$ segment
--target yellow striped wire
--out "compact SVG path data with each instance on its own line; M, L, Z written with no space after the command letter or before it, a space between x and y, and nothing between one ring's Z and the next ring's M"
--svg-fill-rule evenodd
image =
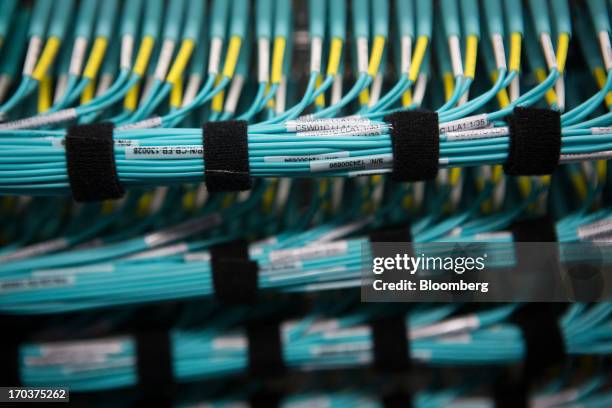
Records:
M285 38L280 36L275 38L274 43L272 61L271 79L271 83L275 84L279 84L282 79L282 72L286 42Z
M223 109L224 97L225 91L223 90L219 92L213 97L211 104L211 109L215 112L221 112ZM217 76L215 83L215 86L217 86L221 80L222 76Z
M175 84L182 79L182 75L187 65L195 47L195 42L190 39L185 39L182 43L174 63L171 68L166 78L166 82L173 84Z
M325 96L324 92L322 92L316 97L315 101L315 105L319 107L325 107ZM316 79L316 86L318 89L321 85L323 81L322 80L322 75L319 74Z
M602 68L604 67L596 67L593 73L600 89L604 87L607 80L606 74L604 69ZM609 92L608 92L605 98L605 102L608 107L612 107L612 91L611 91Z
M545 98L549 106L553 105L557 102L557 98L556 94L552 88L545 93ZM537 68L536 67L535 72L536 77L539 82L543 82L546 78L547 76L546 71L542 68Z
M447 101L451 99L454 91L454 77L452 73L450 72L445 72L443 75L443 81L445 96L445 101Z
M556 52L557 58L557 66L560 73L563 73L565 68L568 52L569 43L570 37L568 33L560 33L558 37L557 54Z
M61 43L60 38L53 36L48 39L45 46L40 58L36 65L31 77L40 82L46 74L50 66L52 65L59 50Z
M468 35L466 42L466 51L464 75L469 78L474 78L475 74L477 58L478 41L478 37L475 35Z
M95 39L87 64L83 73L83 77L93 80L97 75L107 49L108 43L107 39L104 37L99 37Z
M238 60L240 52L242 41L241 37L237 36L232 36L229 43L228 50L226 56L224 67L222 75L227 78L231 79L233 77L234 73Z
M155 42L154 38L151 36L146 36L142 39L132 72L140 77L143 77L148 66ZM124 108L131 111L135 110L138 104L138 98L140 90L140 84L137 83L128 91L124 100Z
M327 75L335 76L338 71L341 59L343 44L342 39L334 37L331 42L330 52L328 64Z
M183 94L183 78L181 75L177 80L173 81L170 96L170 106L174 108L180 108L182 104Z
M276 98L272 97L268 100L266 107L270 109L274 109L275 105L275 99ZM270 84L266 84L266 95L270 90Z
M43 113L47 111L51 106L52 102L52 81L50 76L45 74L40 81L40 84L38 92L38 102L37 107L38 113Z
M368 88L366 88L362 90L359 95L359 103L363 106L367 106L369 103L370 97Z
M411 106L413 102L412 99L412 91L409 89L405 91L402 96L402 106L405 107Z
M85 87L81 96L81 104L84 104L88 102L92 99L93 99L95 91L95 80L90 80L90 82Z
M509 96L506 89L502 88L497 94L497 99L499 104L502 109L510 104ZM497 83L496 82L498 78L498 72L496 71L492 71L490 75L491 75L491 79L493 83Z
M415 49L411 63L409 75L409 79L413 82L417 80L423 60L425 56L429 40L428 36L419 36L416 43Z
M372 52L370 57L368 69L368 76L375 77L378 72L381 63L385 45L385 36L376 35L374 39L372 48Z
M137 108L138 102L138 98L140 91L140 83L136 83L128 92L125 97L124 102L124 108L128 110L133 111Z
M142 40L138 54L134 65L133 72L140 77L144 76L146 70L152 53L155 42L154 38L151 36L145 36Z
M520 70L521 57L522 45L522 36L519 32L511 33L510 53L509 64L509 70L517 72Z

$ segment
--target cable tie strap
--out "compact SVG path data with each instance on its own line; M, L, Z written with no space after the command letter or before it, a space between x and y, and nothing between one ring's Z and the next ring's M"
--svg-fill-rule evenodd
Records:
M248 127L246 121L221 121L205 123L203 127L204 160L205 166L205 182L209 192L227 192L248 190L252 188L252 180L250 175L248 145Z
M439 122L437 113L428 111L416 110L394 113L385 117L384 120L392 126L391 134L393 155L392 180L397 182L426 181L435 179L438 172L439 162Z
M255 302L257 298L258 288L258 272L259 270L257 262L249 260L248 246L247 241L239 240L213 246L210 250L211 256L212 277L215 296L220 303L233 305L244 304L251 304Z
M144 401L169 401L174 388L173 356L172 349L172 345L169 331L166 330L162 331L150 331L140 332L135 335L136 347L136 359L138 380L139 388L143 394Z
M553 218L547 215L539 217L515 221L510 228L512 232L515 250L516 267L512 269L515 276L523 275L523 279L534 279L540 284L534 285L529 289L524 288L531 298L552 299L560 289L561 265L558 245L542 243L557 243L556 225ZM532 245L525 243L537 243Z
M410 257L415 253L412 246L412 239L411 228L408 223L402 223L402 224L387 226L370 231L369 236L370 246L372 258L382 257L386 257L393 254L386 253L390 248L388 249L383 246L378 246L373 244L380 243L402 243L402 247L404 247Z
M534 219L530 219L515 221L511 226L514 242L557 242L556 225L553 218L549 216L543 216Z
M256 320L249 322L246 328L248 341L248 365L250 374L256 377L268 377L279 374L285 371L285 367L281 335L279 321L271 319L264 320Z
M20 366L19 355L19 346L23 341L24 330L18 323L19 316L0 315L0 326L3 330L3 334L0 338L0 386L21 386Z
M542 374L549 368L553 367L563 362L566 357L566 348L562 330L559 324L559 317L557 312L553 308L554 304L542 303L530 303L520 307L511 317L511 321L519 327L523 336L525 349L524 370L524 377L529 380Z
M272 408L281 406L281 401L283 397L280 393L268 392L258 392L249 397L249 403L250 407L255 408Z
M405 322L405 316L385 316L377 318L370 322L372 331L374 368L382 372L399 372L406 371L411 367L408 329Z
M561 150L561 117L558 111L547 109L516 107L509 119L510 139L508 156L503 168L507 175L518 176L535 176L552 174L559 162Z
M493 392L494 408L528 408L529 404L528 391L528 386L524 378L514 378L507 373L505 373L493 383Z
M410 366L409 349L408 345L409 339L407 328L405 323L404 316L388 316L375 319L371 322L373 346L373 350L374 364L375 368L383 372L395 372L407 370ZM410 243L412 240L410 224L404 224L402 225L388 226L371 231L369 235L372 255L373 258L382 257L389 255L384 247L375 245L377 243L393 242ZM411 245L407 250L410 256L413 252Z
M109 123L101 123L97 124L79 125L69 127L66 137L65 153L69 180L73 198L79 202L90 202L121 198L125 192L119 180L115 161L113 135L113 125Z
M383 396L382 400L384 408L412 408L413 404L413 396L408 393L404 392L395 392L390 394Z

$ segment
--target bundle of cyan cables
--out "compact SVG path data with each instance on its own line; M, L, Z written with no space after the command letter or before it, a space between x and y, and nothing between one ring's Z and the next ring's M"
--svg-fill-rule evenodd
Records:
M411 333L405 341L410 343L410 353L414 361L426 365L505 365L520 361L525 357L526 347L520 330L507 320L515 306L494 307L471 314L449 317L458 307L449 305L418 308L405 317ZM21 374L24 384L36 386L69 384L72 390L78 391L126 387L137 383L138 377L135 339L128 336L80 341L26 344L20 348ZM369 365L374 361L371 329L367 322L372 316L366 311L355 315L339 316L332 319L321 319L313 315L303 320L287 322L281 326L281 345L285 366L293 370L323 370ZM170 335L172 354L172 371L175 379L179 382L239 374L247 369L249 343L244 333L224 329L227 321L220 319L218 324L203 330L172 330ZM606 303L590 307L576 303L560 319L566 351L570 356L591 355L606 355L610 353L610 316L612 306Z
M555 164L608 159L611 149L610 115L601 111L612 85L608 9L604 0L569 6L566 2L528 1L525 7L513 7L511 1L442 1L438 8L426 1L384 2L376 5L366 0L343 2L311 1L308 5L308 27L305 38L310 60L303 95L289 88L291 60L291 3L283 1L212 1L205 6L202 2L109 2L83 1L77 9L71 1L60 2L50 13L48 1L40 0L31 8L14 6L14 15L26 15L30 31L7 43L3 51L15 66L26 52L21 81L0 107L6 122L1 124L0 191L5 194L68 194L70 183L64 148L66 131L47 129L73 123L112 122L117 178L125 188L200 181L207 170L202 129L177 127L235 117L250 122L247 132L249 174L255 177L298 177L351 176L396 172L397 163L417 154L399 155L393 133L405 134L387 115L425 107L437 113L436 163L440 169L508 163L514 144L521 144L507 123L515 107L546 106L560 114L561 142ZM590 95L571 76L583 76L584 65L567 64L569 49L582 54L594 76L591 87L601 88ZM30 116L31 98L38 92L38 114ZM343 83L353 78L349 91L343 93ZM348 41L355 46L352 53L342 45ZM433 147L411 143L406 149ZM70 33L71 21L76 22L76 33ZM256 73L248 69L256 61ZM542 118L542 127L551 125Z
M612 353L612 168L612 88L611 1L602 0L173 0L3 0L0 5L0 328L0 386L67 389L86 406L327 407L611 407L609 357Z

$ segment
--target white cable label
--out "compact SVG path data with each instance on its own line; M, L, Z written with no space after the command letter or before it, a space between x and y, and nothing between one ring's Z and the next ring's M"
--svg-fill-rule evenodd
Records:
M114 146L120 147L139 146L139 141L130 139L113 139ZM46 137L45 139L50 140L51 146L59 148L65 148L65 137Z
M7 262L34 257L48 253L58 251L66 248L69 246L69 242L64 238L57 238L55 239L34 244L20 248L13 252L0 256L0 262Z
M140 121L133 123L120 126L115 129L120 131L125 130L138 129L153 128L158 127L162 125L162 117L156 116L151 118Z
M310 131L333 130L339 129L344 126L350 125L354 126L359 125L368 125L372 123L369 119L365 119L356 117L349 116L349 117L336 118L332 119L314 119L306 117L295 120L289 120L285 122L285 125L287 132L306 132Z
M347 124L333 129L316 130L301 132L297 132L296 136L312 137L315 136L358 136L381 135L386 133L390 128L390 126L383 124L357 124L353 125Z
M586 161L599 160L607 160L612 159L612 150L608 150L606 151L596 152L592 153L570 154L562 154L560 157L560 163L570 163Z
M322 245L310 245L300 248L296 248L276 250L271 251L268 255L269 261L273 263L287 264L299 261L327 257L338 256L346 254L348 249L348 241L340 241Z
M159 248L153 249L132 255L126 259L138 259L157 258L169 256L178 254L186 252L189 250L188 244L183 242L179 242L179 243Z
M604 234L612 231L612 217L608 217L604 219L593 223L582 226L577 229L577 235L580 240L585 240L589 238Z
M491 128L479 129L464 131L452 132L446 133L446 140L449 141L470 140L474 139L493 138L508 136L509 134L509 127L498 127L496 128Z
M612 134L612 127L592 127L594 128L590 128L591 134L594 135L603 135Z
M75 108L61 110L47 115L41 115L0 124L0 130L11 130L22 129L35 128L47 125L72 120L78 116Z
M195 145L191 146L145 146L127 147L125 150L125 155L126 159L164 159L168 160L181 159L203 158L204 150L202 145Z
M393 172L392 171L392 169L382 168L380 169L362 170L352 171L348 172L348 177L354 177L369 176L380 175Z
M325 160L349 157L350 153L347 151L339 151L341 152L328 153L312 155L295 156L264 156L264 162L284 162L288 163L307 162L321 160Z
M488 114L479 114L448 122L439 125L439 133L444 134L449 132L462 131L482 128L489 125Z
M150 247L154 247L178 240L201 232L209 228L219 225L222 221L222 217L217 213L213 213L197 218L188 220L177 225L163 229L162 230L145 235L144 242Z
M115 271L115 266L112 264L96 264L92 265L89 265L74 267L51 269L41 269L32 271L32 277L43 277L60 276L73 275L87 273L111 273Z
M73 285L75 281L75 276L52 276L50 277L35 277L23 279L10 280L0 281L0 293L14 292L31 290L44 289L54 287L59 287Z
M183 256L183 260L186 262L209 262L211 258L210 252L206 251L199 251L201 252L196 252L188 253Z
M362 158L340 159L322 162L310 162L310 172L319 172L343 170L363 170L383 168L392 164L393 160L393 156L390 154L382 154L378 155L373 155Z

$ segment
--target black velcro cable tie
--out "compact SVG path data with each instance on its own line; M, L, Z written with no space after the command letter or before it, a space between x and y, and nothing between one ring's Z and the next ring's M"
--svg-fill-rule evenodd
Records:
M249 398L249 404L251 408L273 408L281 406L281 401L283 397L280 393L266 392L257 392Z
M515 378L507 373L505 373L493 383L493 392L494 408L527 408L529 405L528 401L529 399L528 395L529 395L528 385L522 376L519 378Z
M510 140L507 160L503 166L506 174L514 176L535 176L552 174L559 162L561 149L561 119L560 112L548 109L516 107L508 121L510 130Z
M246 328L248 341L248 363L249 373L255 377L268 377L280 374L285 371L285 367L282 342L279 321L271 319L264 320L256 320L249 322Z
M10 339L7 341L3 339L0 343L0 386L5 387L10 387L21 386L20 368L19 359L19 343Z
M387 316L376 318L370 322L372 332L374 368L381 372L399 372L408 371L411 366L409 339L408 330L405 321L405 316Z
M169 332L164 330L158 332L150 331L140 332L135 335L136 347L136 358L138 381L139 387L146 396L157 395L161 398L167 398L174 384L173 360L172 345Z
M438 114L434 112L418 110L394 113L385 117L384 121L392 125L391 136L392 142L393 162L391 180L398 182L405 182L426 181L435 179L439 166L439 125Z
M205 123L203 127L203 137L205 172L205 182L209 192L225 192L244 191L252 188L252 181L249 164L248 131L247 121L220 121Z
M513 222L510 228L512 232L515 252L516 265L512 271L516 278L524 282L530 281L534 283L529 289L522 288L532 299L550 299L556 297L558 292L561 288L561 268L559 248L557 244L541 244L545 243L557 243L557 237L555 219L548 215L536 218L530 218ZM532 245L524 243L540 243Z
M511 229L513 236L514 242L557 242L556 224L553 218L547 215L541 217L516 221L512 224Z
M387 226L370 231L369 238L372 256L373 258L382 257L390 254L385 254L385 249L372 244L381 243L410 243L410 245L407 249L409 255L413 254L411 229L410 224L406 223L395 225Z
M395 392L390 394L385 395L382 400L384 408L411 408L413 405L413 397L409 393L403 392Z
M121 198L125 192L119 180L115 161L112 123L101 123L97 124L79 125L69 127L65 140L65 153L68 175L73 197L77 202L90 202Z
M235 305L244 304L251 304L255 302L257 298L258 290L259 270L257 262L249 260L248 245L243 239L216 245L210 248L213 286L216 299L223 304Z
M512 316L510 320L519 327L522 333L525 347L524 372L524 377L528 380L541 375L548 369L557 365L565 361L566 355L566 349L562 331L559 322L559 314L554 309L555 304L543 303L529 303L521 306Z

